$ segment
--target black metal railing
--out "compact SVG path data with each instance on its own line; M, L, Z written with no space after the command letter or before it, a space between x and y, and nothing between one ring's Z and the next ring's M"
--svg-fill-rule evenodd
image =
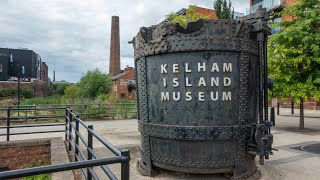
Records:
M68 147L70 151L74 152L74 159L76 162L85 160L100 159L99 155L94 151L93 144L93 140L94 138L104 145L109 150L117 157L126 157L126 161L121 163L121 179L129 179L129 162L130 158L129 154L129 150L124 150L120 151L95 131L93 129L93 125L88 125L83 121L77 115L72 112L72 110L67 108L66 111L66 128L65 139L69 142ZM88 167L87 169L81 169L86 179L99 179L95 172L92 168ZM101 168L107 176L111 179L117 179L110 169L105 165L100 165ZM86 130L88 135L87 140L85 138L80 132L80 125ZM80 141L86 148L87 157L85 156L85 152L83 152L80 146Z
M63 127L67 125L64 123L54 123L38 124L16 125L12 125L12 123L19 123L24 121L33 120L45 120L60 119L65 118L64 112L66 108L51 108L47 107L49 108L9 108L5 109L6 112L6 116L0 116L0 122L3 126L0 126L0 130L5 129L6 133L0 133L0 136L6 136L6 140L10 142L10 136L16 135L35 134L44 133L48 133L65 132L64 128ZM61 127L61 129L52 130L38 131L14 132L11 132L11 129L35 128L39 127ZM59 115L42 115L44 114L39 115L36 113L32 113L35 112L42 112L40 111L52 112L56 112L52 114L61 114ZM34 115L30 116L23 116L18 113L22 111L29 112Z
M94 130L92 125L88 125L82 120L69 108L8 108L6 118L0 117L0 120L6 120L6 126L0 126L0 129L6 129L6 133L0 134L0 136L6 136L8 142L10 139L10 135L35 134L42 133L65 132L65 139L68 145L68 151L74 158L75 162L53 165L31 168L1 172L0 175L0 179L16 178L47 173L78 169L81 168L84 178L90 180L95 179L99 179L95 171L92 167L99 166L108 177L113 180L117 178L107 166L109 164L121 163L121 180L129 180L129 165L130 157L129 150L119 150L106 140ZM44 111L65 111L65 115L61 116L66 119L64 123L33 124L23 125L11 125L11 120L25 120L29 118L34 119L44 119L61 118L60 116L48 115L34 116L30 117L12 116L15 111L22 111L20 110L35 111L33 110ZM103 158L98 155L94 149L93 144L94 139L101 143L115 155L115 157ZM21 132L11 133L9 129L16 128L47 127L51 127L53 126L60 126L64 129L41 131ZM87 132L87 140L80 132L80 127L84 128ZM84 147L85 153L81 147Z
M103 103L81 104L46 104L30 105L4 106L0 106L0 116L4 114L8 107L13 108L29 109L46 108L50 107L51 108L63 108L68 107L72 109L80 116L84 119L85 118L94 118L117 119L125 119L136 118L137 116L137 110L136 103L130 103L132 102L128 103ZM42 113L35 110L33 111L27 111L21 110L16 112L18 112L18 114L22 114L24 116L30 116L39 115Z

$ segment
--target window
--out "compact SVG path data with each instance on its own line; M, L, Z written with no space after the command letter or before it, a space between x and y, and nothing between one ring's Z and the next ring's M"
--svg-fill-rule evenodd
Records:
M0 73L4 72L3 71L3 66L4 65L0 64Z
M121 98L124 98L125 97L125 93L121 93Z

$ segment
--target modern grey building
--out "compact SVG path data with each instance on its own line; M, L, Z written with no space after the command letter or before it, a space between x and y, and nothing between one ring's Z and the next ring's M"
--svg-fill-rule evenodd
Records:
M17 80L18 76L20 75L20 76L23 80L24 81L31 81L32 78L40 80L41 78L41 74L42 62L41 57L32 50L24 49L18 49L0 48L0 81Z

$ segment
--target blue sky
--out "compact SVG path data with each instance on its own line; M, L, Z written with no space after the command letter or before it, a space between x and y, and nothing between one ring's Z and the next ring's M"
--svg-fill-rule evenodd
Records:
M52 0L48 1L40 0L0 0L0 47L9 48L26 48L31 49L38 53L49 66L49 76L52 80L53 69L56 71L56 80L64 80L72 82L77 82L83 73L90 69L98 68L103 72L107 73L109 68L109 53L111 22L111 16L116 15L120 17L121 64L123 69L126 65L134 66L132 45L127 44L137 33L141 26L149 26L161 22L166 14L177 11L190 5L195 5L207 8L212 8L213 0L105 0ZM232 2L236 11L245 13L245 9L249 7L249 0L233 0Z

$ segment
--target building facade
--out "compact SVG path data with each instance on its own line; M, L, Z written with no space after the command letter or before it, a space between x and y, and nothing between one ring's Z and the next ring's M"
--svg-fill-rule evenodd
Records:
M120 73L112 77L113 85L113 95L118 98L133 100L136 100L136 94L135 90L134 90L130 92L128 90L128 84L129 80L134 80L135 78L135 69L132 67L126 67L123 72Z
M18 49L0 48L0 81L16 81L18 77L19 76L20 76L22 81L31 81L32 79L36 79L41 80L42 70L42 61L41 57L32 50L24 49ZM48 70L47 68L46 71Z

